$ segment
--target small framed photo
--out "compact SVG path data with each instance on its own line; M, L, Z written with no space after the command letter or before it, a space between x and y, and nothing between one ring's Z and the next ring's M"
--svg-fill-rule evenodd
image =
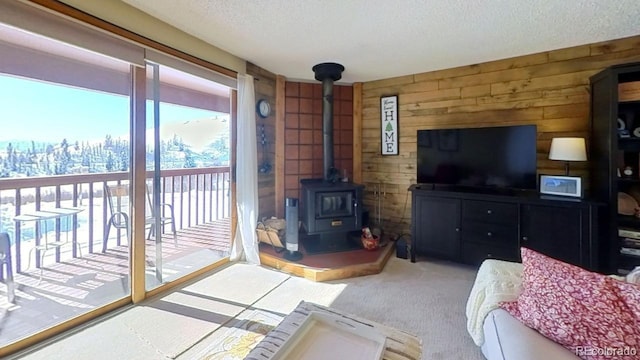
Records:
M548 175L540 175L540 193L543 194L576 197L582 197L582 186L580 177L579 177Z

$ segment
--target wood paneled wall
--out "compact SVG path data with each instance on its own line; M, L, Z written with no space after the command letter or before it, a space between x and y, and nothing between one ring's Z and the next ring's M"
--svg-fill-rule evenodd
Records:
M261 119L256 113L256 128L257 156L258 168L266 161L271 165L271 171L264 173L258 172L259 214L259 218L275 216L276 211L275 206L275 187L276 169L275 150L276 138L275 131L276 75L251 63L247 63L247 74L251 75L256 79L254 84L255 88L255 98L256 102L261 99L267 99L272 107L272 115L265 119ZM261 134L263 125L265 136L265 146L263 146Z
M362 178L366 188L365 202L373 217L376 204L381 203L384 232L397 235L410 232L411 202L408 186L416 182L416 131L422 129L454 128L533 124L537 125L538 174L562 174L563 163L547 160L551 138L561 136L580 136L586 138L589 145L589 77L610 65L640 61L640 36L586 45L461 67L363 83L362 128ZM380 151L380 96L399 94L399 156L381 156ZM588 181L589 163L576 163L571 166L572 175L580 175ZM375 189L382 189L379 201Z

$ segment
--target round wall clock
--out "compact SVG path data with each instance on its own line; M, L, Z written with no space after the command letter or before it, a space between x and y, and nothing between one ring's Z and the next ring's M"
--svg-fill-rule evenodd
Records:
M258 115L262 118L266 118L270 116L271 112L271 106L269 102L265 99L260 99L262 100L259 100L256 107Z

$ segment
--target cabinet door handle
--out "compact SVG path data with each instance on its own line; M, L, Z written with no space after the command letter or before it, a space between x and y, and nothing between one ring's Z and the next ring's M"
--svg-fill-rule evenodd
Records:
M488 209L487 212L487 214L492 214L492 210L490 209Z
M487 232L487 236L490 237L492 236L492 232Z
M522 241L528 241L528 237L527 236L523 236L522 239Z
M458 232L460 231L460 228L455 228L455 231Z

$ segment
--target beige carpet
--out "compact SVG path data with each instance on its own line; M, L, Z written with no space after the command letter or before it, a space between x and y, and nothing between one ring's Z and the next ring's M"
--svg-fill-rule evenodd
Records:
M175 359L224 359L220 352L231 341L259 342L259 334L279 318L290 312L302 300L328 306L396 328L418 336L423 340L423 359L457 359L479 360L483 358L466 332L465 303L475 277L475 269L461 265L441 262L421 261L413 264L406 260L391 258L382 274L324 283L316 283L260 267L243 264L232 265L161 298L150 301L142 306L132 307L108 319L86 327L19 358L30 359ZM265 314L272 314L264 319L255 320Z
M358 281L352 278L344 282L349 285L330 306L417 335L423 342L423 359L452 359L479 360L484 358L466 331L465 304L475 278L476 269L451 263L421 261L414 264L394 258L387 265L381 275L367 277L366 281Z
M423 340L423 359L454 360L480 360L484 358L466 331L465 306L477 269L466 266L447 262L419 261L415 263L392 257L381 274L323 283L315 283L299 278L290 278L254 305L258 308L289 313L302 300L328 306L399 329L417 336Z
M477 269L462 265L447 262L421 261L415 263L392 257L381 274L323 283L315 283L302 278L290 277L254 304L252 308L270 311L277 314L286 314L293 310L302 300L328 306L390 326L418 336L423 340L423 359L454 360L479 360L484 359L466 331L465 306ZM224 336L226 329L208 337L177 359L205 360L201 356L203 348Z

